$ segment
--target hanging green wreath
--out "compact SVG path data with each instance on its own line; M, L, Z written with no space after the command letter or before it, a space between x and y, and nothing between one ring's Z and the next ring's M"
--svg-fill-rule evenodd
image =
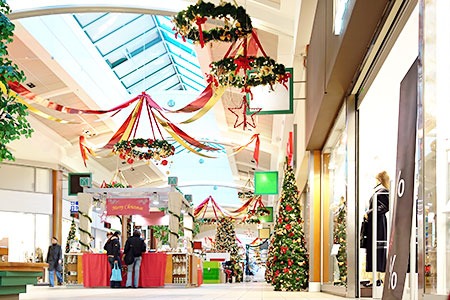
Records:
M174 155L175 151L175 147L171 145L171 144L164 140L158 140L138 138L137 139L127 140L121 141L115 144L113 148L113 153L118 154L121 159L126 160L129 164L133 163L135 159L142 160L148 160L153 159L158 161L164 158ZM163 165L165 165L163 160Z
M273 85L277 83L286 84L291 75L286 69L284 65L276 63L276 61L269 57L263 56L259 57L251 56L239 56L235 58L230 57L210 63L210 72L208 80L216 85L227 86L233 86L238 88L253 87L261 85L270 85L273 89Z
M175 26L176 35L181 35L183 40L188 39L203 44L210 41L223 41L227 42L234 41L251 33L253 29L250 16L248 15L244 7L222 2L217 7L212 3L200 1L195 5L191 5L185 10L179 12L172 20ZM209 30L203 30L202 25L209 19L218 20L223 22L223 27L216 27Z

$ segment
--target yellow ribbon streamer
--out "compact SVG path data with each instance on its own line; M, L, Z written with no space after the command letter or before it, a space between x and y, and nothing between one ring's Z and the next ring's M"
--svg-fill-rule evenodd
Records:
M223 86L218 86L215 90L212 96L208 101L204 107L195 114L195 115L188 119L182 122L179 123L181 124L185 124L190 123L197 120L209 111L220 99L224 93L227 87Z
M26 106L28 110L39 116L51 121L53 121L64 124L81 124L81 122L77 122L61 119L50 115L45 113L24 101L20 95L10 89L5 88L7 87L1 82L0 83L0 88L3 94L7 94L7 92L9 89L9 91L8 95L14 97L15 97L16 101Z
M167 122L162 120L162 119L155 115L156 120L160 123L169 134L179 143L184 147L190 151L200 156L202 156L208 158L216 158L218 157L210 156L206 155L201 153L197 151L191 147L181 138L176 134L168 124Z
M63 124L81 124L81 122L78 122L70 121L62 119L49 115L34 107L30 105L26 102L22 100L20 96L17 93L16 95L16 100L20 103L25 105L29 111L33 112L35 114L48 120L57 122Z
M131 134L132 130L133 129L138 115L140 115L140 114L144 99L142 98L141 98L136 105L132 112L130 121L120 140L121 141L128 140Z
M197 151L191 147L181 138L166 124L161 124L170 135L179 143L185 148L190 151L200 156L208 158L217 158L215 157L206 155Z

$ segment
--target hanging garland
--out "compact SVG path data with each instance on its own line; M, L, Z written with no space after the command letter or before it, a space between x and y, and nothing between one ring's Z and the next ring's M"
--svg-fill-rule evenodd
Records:
M211 69L208 78L208 82L212 82L217 86L233 86L239 88L253 87L261 85L269 85L273 90L273 85L277 83L286 84L291 76L283 64L279 64L272 58L264 56L259 57L251 56L239 56L237 57L227 57L211 63L210 65Z
M180 34L183 40L189 39L204 46L204 43L211 41L218 41L231 42L236 40L251 33L253 29L250 16L246 12L245 8L228 3L221 2L219 6L215 6L214 4L200 0L195 5L191 5L185 10L179 12L172 20L175 26L176 36ZM203 30L202 26L209 19L219 20L223 22L223 27L216 27L210 30Z
M93 221L91 217L87 214L86 213L79 210L80 211L78 211L80 215L88 219L88 220L91 224ZM86 230L80 227L79 226L79 231L86 234L91 239L93 238L92 234ZM79 243L83 246L89 251L91 247L90 246L89 244L85 243L80 239Z
M175 154L175 147L171 145L171 144L164 140L158 140L138 138L136 139L124 140L119 142L114 145L113 149L113 153L118 154L121 159L126 160L129 164L133 163L135 159L142 160L148 160L153 159L159 161L160 159L169 157Z

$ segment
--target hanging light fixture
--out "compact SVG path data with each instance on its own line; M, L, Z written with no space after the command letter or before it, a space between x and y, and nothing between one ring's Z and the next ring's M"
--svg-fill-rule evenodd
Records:
M153 193L150 197L152 201L152 204L157 205L159 205L160 196L159 195L157 192L153 192Z

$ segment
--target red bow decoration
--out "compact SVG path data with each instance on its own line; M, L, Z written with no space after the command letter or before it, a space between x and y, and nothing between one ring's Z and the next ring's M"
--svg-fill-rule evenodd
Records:
M204 46L204 42L203 35L202 24L206 23L207 19L208 18L204 17L197 16L196 19L196 24L198 25L199 29L199 38L202 49Z
M246 56L239 56L238 58L234 59L234 61L237 66L236 70L235 71L235 76L242 68L244 72L251 69L250 63L254 60L252 59L251 59Z

